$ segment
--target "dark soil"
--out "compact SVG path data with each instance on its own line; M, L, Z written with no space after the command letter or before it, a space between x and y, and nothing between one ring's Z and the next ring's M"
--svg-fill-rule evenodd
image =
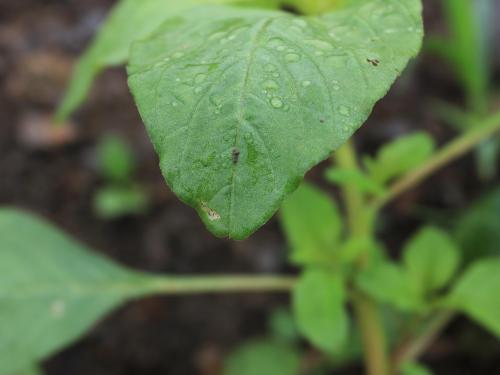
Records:
M295 273L286 263L285 242L275 218L247 241L239 242L217 239L207 232L194 211L177 200L164 183L153 151L126 85L124 69L112 69L101 75L88 101L73 118L75 130L56 139L47 139L29 129L42 129L63 94L73 64L99 26L113 2L109 0L0 0L0 204L22 207L44 216L86 244L119 262L135 269L174 274L249 273ZM219 374L224 355L249 338L266 334L266 320L271 311L288 303L287 296L268 294L150 298L129 304L105 319L83 338L45 363L44 367L48 375ZM372 117L355 138L357 147L367 153L372 152L387 139L415 129L428 130L441 144L451 139L455 133L436 119L430 105L434 98L460 103L462 99L459 89L448 68L431 56L422 56L396 85L390 94L378 104ZM458 212L500 180L485 184L477 180L472 156L454 163L413 191L406 194L386 210L380 224L381 237L395 254L400 245L423 222ZM153 200L152 208L145 215L109 222L98 219L92 210L92 196L103 183L95 164L95 151L98 140L108 133L118 133L130 142L138 159L137 181L147 188ZM452 325L425 357L425 362L439 374L500 374L500 343L464 319ZM442 30L437 0L427 0L426 21L429 30ZM322 181L322 166L309 173L309 178L329 189ZM354 367L338 374L358 374L362 371ZM500 76L500 60L496 60L496 77Z

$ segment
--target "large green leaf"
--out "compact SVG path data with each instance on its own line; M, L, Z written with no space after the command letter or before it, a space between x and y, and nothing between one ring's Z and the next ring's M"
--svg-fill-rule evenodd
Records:
M121 0L114 8L95 39L76 65L72 80L65 97L58 110L56 117L60 120L67 118L85 99L95 78L104 68L123 64L128 60L130 47L133 41L143 39L153 32L167 19L196 5L212 3L219 4L227 3L250 4L256 4L260 6L275 7L278 1L272 0L185 0L180 1L168 0Z
M340 350L346 341L349 325L348 317L345 309L346 297L345 287L341 277L322 270L310 268L303 273L294 289L293 296L293 303L294 313L299 331L316 346L321 349L330 354Z
M128 298L141 295L146 281L144 276L132 273L100 257L88 253L86 248L76 243L49 225L26 214L15 211L2 209L0 215L0 375L11 375L17 371L23 371L29 364L35 363L73 341L95 323L96 320Z
M282 207L281 216L282 225L291 248L291 261L297 264L323 264L334 261L340 246L340 238L342 231L342 223L341 216L332 198L312 186L307 184L304 184L289 197L285 201Z
M14 374L9 374L12 375L42 375L43 373L41 369L37 366L36 365L32 365L32 366L27 367L20 371Z
M347 7L321 17L297 17L283 12L246 10L227 7L202 7L166 22L153 38L134 44L128 69L129 83L148 131L161 160L161 168L169 185L183 201L196 208L209 229L217 235L243 239L267 221L279 207L284 197L296 188L306 172L348 139L367 118L375 102L385 95L392 83L419 49L422 35L420 0L360 0Z
M470 317L478 322L493 333L500 337L500 300L499 296L500 286L500 257L488 258L476 262L466 271L447 300L447 304L454 308L464 312Z

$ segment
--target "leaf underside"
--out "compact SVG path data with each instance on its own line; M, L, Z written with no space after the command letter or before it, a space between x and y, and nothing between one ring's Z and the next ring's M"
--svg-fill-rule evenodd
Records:
M359 0L351 6L327 15L315 17L298 17L283 12L219 7L204 7L168 20L154 37L133 44L129 68L129 83L150 136L160 158L160 166L168 184L183 201L196 208L209 229L218 236L244 239L266 222L279 207L285 196L295 190L306 172L346 141L365 121L376 102L385 95L392 83L419 49L422 35L420 0Z

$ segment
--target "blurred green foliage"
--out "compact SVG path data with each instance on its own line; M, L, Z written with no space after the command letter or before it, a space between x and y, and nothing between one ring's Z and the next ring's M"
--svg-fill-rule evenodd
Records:
M149 198L144 189L134 182L134 175L136 167L134 154L124 140L117 136L108 135L102 138L97 148L97 162L104 181L104 186L97 191L94 196L94 209L98 216L105 219L113 219L132 214L140 214L146 211L149 205Z

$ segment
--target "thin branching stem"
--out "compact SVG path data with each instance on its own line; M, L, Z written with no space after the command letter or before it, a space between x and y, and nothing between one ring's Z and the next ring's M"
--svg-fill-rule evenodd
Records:
M424 164L416 169L408 173L392 185L387 193L374 201L372 204L375 209L379 209L405 192L415 187L433 174L438 170L467 153L492 136L500 132L500 111L482 121L476 126L470 130L464 133L439 151Z
M361 332L363 345L366 370L367 375L388 375L388 357L386 340L379 309L376 302L370 296L358 291L353 291L352 300L356 319ZM372 234L372 229L371 210L367 210L365 206L365 200L362 193L355 187L350 186L348 187L343 187L342 191L344 198L350 236L357 237L367 236ZM352 144L349 142L343 146L334 154L336 162L341 168L350 169L359 169L359 165L357 159L355 150ZM357 265L360 270L368 266L370 261L368 249L362 253L357 261Z
M433 316L429 322L425 326L423 330L417 335L401 343L396 349L391 359L391 375L397 375L402 365L407 362L412 362L416 360L426 351L429 346L456 315L456 313L452 311L442 311Z

